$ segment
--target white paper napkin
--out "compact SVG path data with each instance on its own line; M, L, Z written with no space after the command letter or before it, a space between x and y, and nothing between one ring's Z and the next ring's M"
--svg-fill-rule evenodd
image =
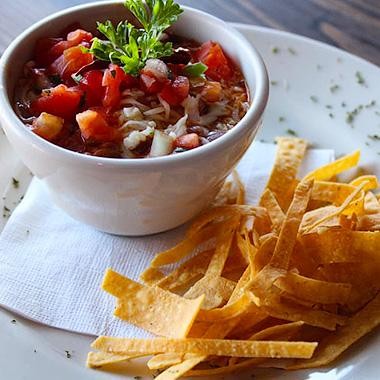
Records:
M0 305L27 318L50 326L85 334L96 335L105 334L119 336L142 337L149 336L145 332L113 317L115 299L100 289L101 280L106 269L110 267L136 280L141 272L145 269L155 253L170 247L182 238L186 226L159 235L137 238L128 238L109 235L95 230L72 219L52 204L42 183L34 179L24 199L14 212L0 236ZM264 187L274 161L276 145L257 143L253 144L238 166L239 174L246 185L249 202L256 202ZM310 150L303 164L300 175L332 160L335 153L330 150Z

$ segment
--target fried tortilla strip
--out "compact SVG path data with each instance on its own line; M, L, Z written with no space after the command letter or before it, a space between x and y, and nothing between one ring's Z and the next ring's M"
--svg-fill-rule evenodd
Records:
M315 355L312 359L299 361L287 367L287 369L299 369L320 367L329 364L337 358L347 349L359 339L377 327L380 323L380 294L379 294L360 311L352 317L348 319L347 323L339 329L333 334L331 334L322 340Z
M314 200L331 203L337 206L341 205L347 198L352 192L356 190L355 186L348 184L336 182L320 181L315 181L314 184L311 199Z
M311 198L314 200L317 200L331 203L339 207L347 198L350 195L355 191L357 187L361 186L364 184L362 189L366 192L372 190L377 189L379 185L376 176L370 175L358 177L349 184L337 182L321 181L315 181L314 184Z
M182 376L192 368L203 361L207 360L207 356L203 355L199 355L190 353L185 355L184 358L185 360L181 363L169 368L160 375L162 379L169 380L174 380ZM224 322L212 324L210 326L204 334L202 338L205 339L215 339L217 338L222 339L235 327L239 324L240 318L238 317ZM161 355L163 355L163 359L165 359L165 354L159 354L155 356L157 369L165 368L165 366L160 366L160 359Z
M89 352L87 357L87 361L86 363L87 367L96 369L97 368L101 368L101 367L126 361L130 359L137 358L146 355L140 354L132 355L118 355L102 352Z
M222 367L217 368L193 370L187 372L186 376L191 377L201 377L208 378L212 376L215 376L228 374L242 371L245 369L251 368L258 364L262 362L263 358L253 358L255 359L250 359L234 364Z
M267 240L263 241L256 254L254 258L254 275L256 275L267 265L268 265L272 257L273 253L278 241L278 237L276 235L272 234L271 235Z
M232 304L233 303L243 296L246 287L249 282L250 278L250 270L248 267L244 272L242 276L240 277L239 281L233 291L228 302L228 304Z
M201 307L204 297L200 297L194 300L189 300L164 290L158 287L147 287L133 281L109 269L106 273L103 281L102 288L109 293L119 298L118 306L115 311L114 315L133 324L157 335L177 338L186 336L190 329Z
M317 221L313 224L306 228L303 233L306 234L313 230L317 227L325 222L330 219L341 214L348 209L347 211L350 213L363 209L364 201L364 193L362 189L365 185L365 183L363 183L352 192L342 204L342 205L330 214L325 216ZM359 193L363 193L363 198L362 196L359 200L355 200L355 199Z
M224 226L223 230L218 235L217 239L215 252L211 259L205 277L220 277L222 273L229 254L230 252L232 241L239 223L240 221L240 216L232 218L228 224Z
M220 227L221 223L215 223L198 230L188 236L178 244L172 248L157 254L153 259L151 263L151 267L156 268L170 264L175 263L179 261L183 258L189 255L198 245L211 239L217 232Z
M361 185L362 183L366 183L365 187L362 189L365 191L376 190L379 186L378 180L376 176L372 175L365 175L358 177L351 181L350 185L357 187Z
M208 251L203 251L189 259L181 265L166 276L162 278L154 284L164 289L173 292L186 289L197 280L201 278L206 272L212 256L214 254L214 250L206 250ZM158 270L155 268L150 268L150 270Z
M200 357L198 355L194 355L192 358L188 358L188 359L178 364L172 366L167 369L156 377L155 376L155 380L175 380L181 377L188 372L194 367L207 358L206 356Z
M332 304L334 303L345 304L349 298L352 286L348 283L340 283L323 281L317 280L302 276L296 273L288 272L286 275L279 278L275 281L275 286L284 291L293 295L297 298L308 301L313 303Z
M216 308L227 301L230 297L236 285L237 284L233 281L220 277L206 276L202 278L192 287L184 294L184 297L188 299L195 299L204 295L204 300L202 306L202 310L208 310Z
M226 228L220 231L217 238L216 248L208 267L205 276L197 282L185 293L184 297L191 299L204 295L205 297L202 308L207 310L215 308L221 305L221 302L230 296L233 290L234 286L231 289L231 281L227 280L221 281L221 276L227 259L230 252L232 241L239 223L240 217L233 217L226 227ZM229 292L228 297L226 297L227 292Z
M158 370L163 368L167 368L174 365L181 363L182 363L183 360L185 355L184 354L172 353L164 353L166 354L162 354L156 355L149 360L147 364L148 368L152 370Z
M283 223L285 219L285 215L282 210L273 193L268 189L266 189L263 194L261 198L260 205L266 208L272 223L272 227L275 233L279 233Z
M360 151L358 150L350 154L345 156L335 161L321 167L311 172L303 178L304 180L313 179L317 181L328 181L333 177L341 173L358 165L360 158Z
M282 210L286 211L290 203L292 196L292 184L296 181L296 176L307 148L307 141L296 138L281 137L276 139L277 141L277 149L274 166L273 168L268 182L266 188L272 192L277 200ZM260 206L262 205L260 200Z
M380 213L380 205L379 201L376 197L372 192L367 192L365 196L364 205L365 213L368 214L376 214Z
M347 310L351 314L361 309L372 299L373 299L380 290L380 268L379 264L375 264L370 260L364 260L356 262L339 262L319 265L314 275L317 278L332 282L343 282L350 283L352 286L349 298L344 305L344 310Z
M357 225L357 230L362 231L380 231L380 212L377 214L364 215L359 218Z
M262 362L263 358L256 358L247 360L240 362L235 362L240 358L231 358L228 366L217 368L198 370L194 370L187 373L187 376L191 376L198 377L202 376L206 378L209 376L217 375L221 375L234 372L240 371L244 369L252 367ZM302 322L293 322L286 324L273 326L263 330L258 333L253 335L250 340L260 340L277 338L281 339L281 337L285 335L294 334L297 330L305 324Z
M297 238L298 231L304 214L310 199L313 185L313 181L311 180L300 182L295 191L294 196L282 226L278 240L272 257L270 261L270 266L279 268L287 269L289 265L292 253L294 249Z
M277 325L266 328L251 335L247 340L277 340L290 341L292 336L304 325L304 321L297 321L299 322L294 322ZM233 365L239 362L239 358L230 358L229 365ZM257 364L263 360L263 358L258 358Z
M158 284L161 280L165 278L165 274L163 272L156 268L149 267L149 268L144 271L140 276L140 280L143 281L144 284L148 286L153 286Z
M296 358L311 358L318 343L310 342L265 341L247 341L235 340L213 339L169 339L165 338L147 339L136 339L120 338L100 336L92 344L92 348L105 352L116 354L127 354L131 352L148 354L165 353L169 352L185 354L190 352L194 354L238 357Z
M300 228L299 234L301 234L316 232L315 230L311 230L311 227L315 225L320 228L327 227L341 227L340 215L337 215L338 207L331 205L327 205L329 206L322 207L309 211L304 214ZM317 223L322 220L324 221L319 224ZM331 215L335 215L332 218Z
M224 321L229 319L234 318L244 313L251 304L252 302L250 296L244 293L239 299L232 303L220 308L216 308L209 310L200 310L197 317L197 321L210 322Z
M315 233L301 236L300 239L304 250L309 256L314 258L315 262L319 264L345 262L360 262L364 260L371 262L375 265L380 265L379 246L380 248L380 231L371 232L363 231L337 230L327 230L319 234Z
M204 242L217 235L218 230L225 221L238 215L243 216L254 216L260 218L267 218L267 213L265 209L261 207L256 207L245 205L231 205L227 206L217 207L209 209L199 216L195 220L187 232L184 240L174 247L166 251L157 254L151 263L151 267L159 267L171 264L176 263L191 253L195 247ZM209 224L215 220L218 220L218 223Z
M291 321L304 321L307 325L323 328L331 331L335 330L337 325L343 325L347 318L334 314L319 310L310 309L310 308L294 304L290 304L277 295L272 295L262 307L267 313L269 315L275 318Z
M303 326L306 324L302 321L295 321L297 322L292 322L273 326L269 327L254 334L248 340L264 340L278 338L282 338L290 333L293 333L299 330Z

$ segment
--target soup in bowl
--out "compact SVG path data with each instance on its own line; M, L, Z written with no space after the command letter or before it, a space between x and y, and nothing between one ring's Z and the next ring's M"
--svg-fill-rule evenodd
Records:
M161 2L165 7L168 3L177 8L169 12L171 19L153 27L154 12L146 12L145 19L125 7L123 3L107 1L76 7L53 15L29 28L8 47L1 60L1 87L0 98L2 122L8 138L24 162L46 185L55 203L73 217L106 232L127 235L144 235L168 230L185 222L202 210L215 196L225 179L250 145L261 122L268 97L268 79L264 64L256 50L234 29L215 17L190 8L181 8L172 2Z

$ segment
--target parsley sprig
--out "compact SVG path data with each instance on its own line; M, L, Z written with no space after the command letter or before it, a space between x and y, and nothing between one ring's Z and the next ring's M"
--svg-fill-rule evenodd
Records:
M126 0L124 4L131 12L141 24L142 28L137 28L127 21L121 22L115 27L109 19L103 23L97 23L98 30L108 39L104 40L98 38L94 38L90 51L97 59L114 63L120 65L127 74L138 75L139 71L144 67L147 60L154 58L160 58L171 55L173 51L172 43L168 42L165 43L160 40L163 32L175 22L183 11L179 5L172 0L131 0Z

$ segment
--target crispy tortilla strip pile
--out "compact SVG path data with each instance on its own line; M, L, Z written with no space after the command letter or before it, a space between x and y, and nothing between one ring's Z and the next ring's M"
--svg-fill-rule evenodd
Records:
M152 370L160 370L158 380L173 380L185 376L209 376L264 366L291 369L308 368L327 365L357 340L380 324L380 197L374 193L378 187L377 177L369 175L359 177L348 183L335 182L335 178L342 172L358 165L360 153L356 152L315 170L302 179L296 177L307 147L305 140L291 138L279 138L275 164L258 206L244 204L245 189L235 173L231 182L227 182L212 206L195 219L184 238L177 246L156 255L151 264L141 276L144 285L133 281L111 270L106 271L102 288L117 298L115 316L157 335L155 339L139 339L100 337L93 343L94 352L89 353L88 366L96 368L145 356L149 356L148 367ZM206 242L208 250L202 250Z

